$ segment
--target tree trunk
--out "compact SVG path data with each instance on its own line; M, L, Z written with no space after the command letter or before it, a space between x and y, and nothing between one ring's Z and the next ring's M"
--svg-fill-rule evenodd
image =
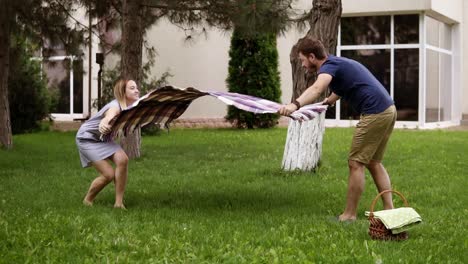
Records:
M317 165L320 159L322 147L322 142L324 130L325 111L317 118L307 122L290 121L289 125L282 166L284 170L293 170L297 169L306 171L313 170ZM310 26L309 30L304 38L315 38L321 40L324 45L330 54L334 54L336 50L338 31L338 26L340 21L342 9L341 0L314 0L311 18L309 22ZM293 88L292 101L300 96L316 79L316 73L309 74L304 70L298 57L297 44L292 49L290 55L290 61L292 66ZM326 96L324 93L317 101L323 100Z
M122 77L128 79L132 79L138 84L140 84L142 80L142 55L144 27L142 17L144 7L140 6L140 0L124 0L123 3L122 28L122 46L121 61ZM140 157L141 134L141 130L138 129L133 133L128 134L127 137L123 138L120 143L130 159Z
M13 146L11 125L8 92L9 57L10 45L10 27L11 19L15 18L12 14L11 0L0 0L0 75L0 147L11 149Z
M323 137L325 116L322 112L315 120L306 122L290 121L288 128L288 131L283 161L282 165L284 170L293 170L297 169L305 171L309 171L315 169L320 159L321 153L321 145ZM301 133L307 133L304 135Z

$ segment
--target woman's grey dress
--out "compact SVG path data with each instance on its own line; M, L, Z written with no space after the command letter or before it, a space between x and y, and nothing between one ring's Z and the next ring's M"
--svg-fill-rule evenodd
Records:
M102 108L97 114L83 123L77 133L76 138L76 142L79 152L82 167L87 167L91 166L91 162L95 161L104 160L108 158L116 152L121 148L118 144L112 141L106 142L100 140L101 134L99 131L99 125L101 121L104 117L105 112L112 107L116 107L120 110L120 106L117 100L113 100Z

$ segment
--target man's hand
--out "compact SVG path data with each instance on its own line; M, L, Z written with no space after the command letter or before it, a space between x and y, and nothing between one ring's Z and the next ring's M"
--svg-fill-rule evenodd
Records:
M288 116L293 112L297 110L297 106L295 104L291 103L290 104L284 105L279 109L278 113L285 116Z
M322 101L322 105L325 105L334 106L334 102L331 102L331 101L328 97L326 98Z
M336 101L340 99L340 97L334 93L332 92L329 96L322 101L322 105L328 105L332 107L335 105Z

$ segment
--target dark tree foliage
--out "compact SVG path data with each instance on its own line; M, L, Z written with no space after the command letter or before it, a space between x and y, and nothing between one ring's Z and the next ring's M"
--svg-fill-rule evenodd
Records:
M71 14L81 6L78 1L70 0L15 0L13 6L14 16L12 15L10 19L15 19L15 23L12 23L11 33L14 35L19 33L31 39L41 47L44 47L42 56L46 56L55 55L54 52L59 47L64 50L69 54L78 56L82 55L81 45L88 37L86 28L78 25L76 21L70 19Z
M32 131L39 127L39 121L47 117L50 103L50 97L47 90L45 76L41 76L40 62L32 61L31 57L40 55L45 56L55 55L56 50L62 50L68 54L80 56L82 52L79 45L85 40L84 28L76 27L73 23L69 23L69 13L73 11L75 1L69 0L56 1L52 0L17 0L8 2L9 16L2 16L2 25L8 25L1 34L9 41L2 42L0 48L9 52L8 58L0 56L0 62L8 73L1 78L7 78L6 94L8 99L9 113L10 124L2 124L2 126L11 126L12 133L20 133ZM42 49L42 54L34 53ZM0 114L5 115L3 107ZM9 135L1 134L2 138Z
M14 63L13 55L10 56L10 47L15 38L11 36L26 36L39 47L46 47L42 52L46 55L51 53L51 49L47 49L47 47L56 47L60 42L60 46L70 54L80 55L79 47L78 43L82 42L83 38L83 30L67 23L69 16L68 10L71 10L75 1L71 0L0 0L0 147L11 149L13 145L11 128L12 124L10 111L11 105L9 101L9 79L19 78L18 73L10 70L10 64ZM16 89L21 89L24 87L16 87Z
M31 46L25 39L19 38L15 38L10 49L11 58L10 63L10 70L16 74L10 74L8 82L9 93L10 111L12 123L12 130L13 134L29 132L36 130L40 127L40 121L48 116L49 99L45 80L41 75L41 69L40 62L30 60L31 54Z
M143 5L151 8L156 15L167 17L171 23L191 26L198 25L205 25L218 28L225 30L231 30L235 27L244 34L255 34L267 32L284 32L291 24L294 13L291 4L296 0L143 0Z
M229 68L229 74L227 80L229 91L239 93L251 95L274 101L279 102L281 94L279 73L278 68L278 54L276 46L276 35L273 33L264 33L263 35L247 36L241 34L235 29L231 40ZM267 128L275 126L279 117L278 114L267 114L257 115L229 106L226 118L240 128Z

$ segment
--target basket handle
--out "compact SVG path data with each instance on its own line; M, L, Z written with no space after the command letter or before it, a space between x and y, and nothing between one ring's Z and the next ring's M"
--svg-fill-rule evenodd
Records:
M370 212L369 217L373 217L374 208L380 196L382 196L384 194L389 192L394 193L401 197L401 198L403 201L405 206L408 207L408 203L406 199L400 192L393 190L385 190L381 192L380 192L374 199L372 203L370 208Z

